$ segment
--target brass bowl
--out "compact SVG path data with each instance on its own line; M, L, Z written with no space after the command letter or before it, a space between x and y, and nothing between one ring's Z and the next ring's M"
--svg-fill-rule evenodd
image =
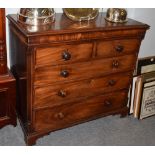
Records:
M53 8L21 8L17 14L18 17L18 21L25 24L32 25L43 25L48 24L54 22L55 18L55 13Z
M99 12L99 9L97 8L64 8L63 10L65 15L70 19L74 21L82 21L91 20L95 18L95 16L96 18Z
M108 21L118 23L122 23L127 22L127 11L125 9L121 8L109 8L107 11L105 19Z

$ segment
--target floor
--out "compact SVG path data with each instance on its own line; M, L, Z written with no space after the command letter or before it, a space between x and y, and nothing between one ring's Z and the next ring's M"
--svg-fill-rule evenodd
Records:
M130 146L139 145L141 146L148 145L146 146L155 145L155 116L150 117L143 120L138 120L134 118L132 117L134 116L128 116L124 118L120 118L119 115L115 115L117 116L110 116L102 118L92 121L78 125L65 129L53 132L51 134L38 139L36 145L39 146L125 146ZM22 130L18 121L18 123L17 127L12 127L14 126L9 125L0 129L0 145L3 146L21 146L25 145Z

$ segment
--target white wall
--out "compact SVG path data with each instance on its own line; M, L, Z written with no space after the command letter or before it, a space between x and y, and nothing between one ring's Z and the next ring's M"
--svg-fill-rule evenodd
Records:
M140 50L139 57L152 56L150 55L155 56L155 15L154 17L155 13L155 9L154 8L148 9L136 9L138 8L134 9L133 18L136 20L138 20L144 23L148 23L146 24L150 25L150 29L146 32L146 35L142 43Z
M128 13L128 17L146 23L151 26L150 30L147 31L145 38L142 43L140 50L139 57L152 56L154 55L155 56L155 25L155 18L154 13L155 15L155 9L141 9L133 8L129 8L127 9ZM19 9L17 8L6 8L6 15L9 14L13 13L17 13ZM9 41L8 38L9 34L8 33L8 26L7 24L6 30L7 30L6 34L7 34L7 49L9 52L9 46L8 48L9 43L8 42ZM58 12L62 12L62 9L60 8L56 8L55 11ZM106 11L106 9L102 9L99 11ZM8 67L9 65L9 54L8 56Z

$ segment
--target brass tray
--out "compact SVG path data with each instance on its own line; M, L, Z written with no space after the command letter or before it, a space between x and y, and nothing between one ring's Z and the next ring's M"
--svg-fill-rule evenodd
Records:
M96 18L99 12L99 9L97 8L64 8L63 10L65 15L70 19L74 21L82 21L91 20L95 18L95 16Z

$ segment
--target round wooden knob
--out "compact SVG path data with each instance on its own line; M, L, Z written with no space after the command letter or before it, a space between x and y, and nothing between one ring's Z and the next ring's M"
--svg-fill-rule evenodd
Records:
M71 56L71 55L68 51L64 51L62 54L62 59L66 60L64 61L70 60Z
M64 118L64 114L61 112L58 113L54 116L59 119L63 119Z
M124 48L122 45L117 45L119 46L115 46L117 47L115 48L117 52L123 52Z
M62 97L66 97L67 93L65 91L61 90L59 91L58 92L58 96Z
M116 83L116 81L114 80L110 80L109 83L110 86L114 86Z
M65 78L69 76L69 72L66 70L64 70L60 72L60 75Z

